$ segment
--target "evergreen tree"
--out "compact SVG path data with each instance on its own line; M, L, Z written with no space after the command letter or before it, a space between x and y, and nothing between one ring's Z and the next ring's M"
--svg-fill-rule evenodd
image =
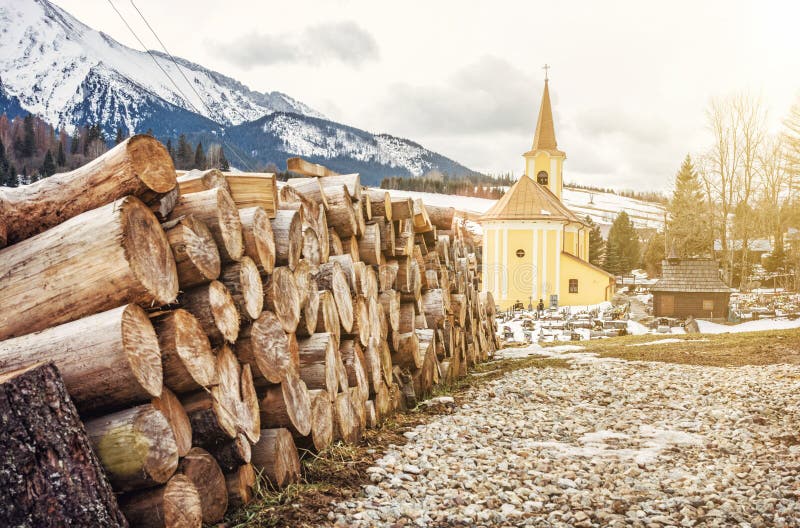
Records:
M64 167L66 164L66 157L64 149L63 144L64 143L60 142L58 144L58 150L56 160L57 165L60 167Z
M166 148L173 162L173 165L175 162L175 154L173 146L171 140L171 138L168 138L166 144Z
M115 140L115 144L120 144L126 137L122 129L122 127L118 126L117 128Z
M611 273L617 275L621 275L626 274L636 267L640 260L640 248L639 239L632 222L626 212L622 211L617 217L611 227L608 238L606 256L604 264L604 268Z
M675 189L668 206L669 218L667 229L670 247L675 249L676 253L681 257L702 256L710 253L712 246L712 230L708 223L708 210L699 179L689 155L687 155L675 177Z
M79 148L79 141L80 141L78 128L76 127L71 137L70 148L70 154L75 156L78 152Z
M662 272L662 262L665 258L665 236L663 232L659 231L652 235L647 242L644 249L642 258L644 267L650 277L660 276Z
M222 171L228 171L230 170L230 166L228 161L226 157L225 156L224 149L220 146L219 168Z
M16 176L12 171L12 167L9 162L4 145L0 139L0 186L9 187L16 187Z
M34 126L33 125L33 117L30 113L24 118L23 131L22 153L20 153L22 157L27 158L32 157L35 153L36 147Z
M40 170L40 174L45 177L53 175L56 171L56 167L54 159L50 150L47 150L42 166Z
M193 168L201 170L205 170L207 162L204 150L201 142L199 142L196 149L194 157Z
M188 142L184 134L180 134L178 141L178 146L176 154L176 168L183 170L191 169L194 161L194 158L192 146L190 142Z
M605 252L605 242L602 236L599 226L597 226L588 214L585 220L590 229L589 234L589 262L596 266L601 266L602 264Z

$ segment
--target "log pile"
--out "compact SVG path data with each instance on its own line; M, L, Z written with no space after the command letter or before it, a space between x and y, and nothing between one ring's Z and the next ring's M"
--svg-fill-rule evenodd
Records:
M178 176L166 151L152 138L136 135L87 167L61 175L58 189L41 182L29 186L28 197L14 196L16 210L37 212L37 184L50 193L38 217L47 219L46 230L21 229L12 215L8 248L0 250L0 307L5 315L0 332L0 373L18 371L47 359L56 366L86 428L86 434L127 519L136 526L199 526L220 521L228 508L241 506L251 500L259 473L277 488L300 480L300 459L305 453L320 451L335 441L357 442L367 427L375 427L396 410L412 408L438 383L464 375L470 366L493 355L496 348L493 299L479 292L476 249L450 208L435 208L362 185L358 174L343 175L296 158L287 164L299 177L279 185L271 175L192 171ZM58 203L79 205L58 222L50 220ZM107 189L115 182L129 194L117 195ZM148 169L147 179L135 171ZM82 183L99 185L97 192Z

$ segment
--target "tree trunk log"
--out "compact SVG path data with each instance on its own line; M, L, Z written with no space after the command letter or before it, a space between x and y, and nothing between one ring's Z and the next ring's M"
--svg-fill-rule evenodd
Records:
M391 197L392 220L396 221L400 220L404 220L412 218L413 212L413 202L411 198Z
M439 229L448 230L452 229L453 220L455 213L455 209L452 207L443 207L426 204L425 207L431 224Z
M147 401L161 394L163 374L158 338L145 312L136 305L128 305L35 333L0 342L0 371L14 370L43 361L53 361L60 371L66 387L80 412L87 413L114 409Z
M338 234L337 234L333 228L329 228L328 234L329 238L329 256L340 255L344 254L344 249L342 241Z
M131 526L139 528L202 528L202 511L200 494L190 479L180 473L172 477L165 485L125 495L120 498L120 505Z
M319 290L319 303L320 305L315 333L322 333L326 332L332 335L337 343L340 339L341 329L338 312L332 292L327 290Z
M41 234L0 251L0 312L6 316L0 319L0 340L34 332L117 307L128 302L147 306L154 303L159 305L173 302L177 294L178 280L174 259L164 232L152 212L139 199L127 197L122 200L77 216Z
M353 309L351 295L351 291L348 280L339 262L330 262L320 266L315 279L320 290L327 290L331 292L337 308L340 323L345 332L351 332L353 325Z
M307 285L308 291L308 298L302 310L300 322L297 329L297 335L303 337L308 337L316 331L319 316L320 302L320 292L317 288L316 282L312 281Z
M392 200L389 192L377 189L368 189L368 193L370 197L371 202L372 216L374 220L376 216L384 217L388 223L393 220L392 211Z
M208 390L200 391L180 398L190 420L192 431L192 441L193 445L211 449L214 444L224 444L237 436L238 425L234 409L225 408L225 403L230 400L223 395L225 387L215 386Z
M241 261L224 265L219 280L227 287L233 298L241 315L244 320L256 320L263 310L264 294L262 282L257 265L250 257L243 256Z
M433 329L440 328L446 315L447 308L442 289L428 290L422 297L422 301L424 308L427 323L428 327Z
M303 246L302 228L303 218L302 212L298 210L287 210L281 209L276 212L276 216L272 221L272 230L274 235L275 245L275 266L287 266L293 271L297 264L300 259Z
M340 237L350 237L356 235L358 231L358 224L353 207L351 198L345 186L337 186L325 187L328 200L328 206L326 213L328 225L335 230Z
M360 176L357 172L352 174L338 175L327 176L318 180L325 189L335 186L338 187L344 185L348 193L353 201L357 201L361 199L362 192L362 188L360 180Z
M287 429L279 428L277 429L265 429L261 431L261 438L253 447L252 464L257 471L262 470L272 484L280 489L300 480L300 464L296 447L291 434Z
M350 332L345 333L348 335L356 337L361 344L366 344L368 340L370 331L370 323L368 305L364 297L359 295L353 301L353 309L354 321Z
M219 521L223 518L228 506L227 486L224 475L214 457L202 448L195 447L181 460L177 472L186 476L196 488L200 497L203 523L214 523Z
M173 433L176 444L179 457L183 457L188 453L192 446L192 435L191 424L184 408L179 400L172 391L165 387L162 391L161 397L155 398L151 401L152 406L161 412L167 420Z
M296 374L292 373L282 380L279 385L272 385L263 390L259 405L261 412L261 423L266 428L285 427L298 436L307 436L311 431L312 422L311 407L311 402L306 385Z
M309 395L311 402L311 434L305 437L301 438L296 437L296 442L304 448L309 449L315 452L321 452L332 443L334 434L333 415L333 407L330 395L324 390L310 390Z
M371 336L367 346L363 351L363 366L366 376L369 388L369 395L375 394L376 389L382 382L381 347L384 342L379 337Z
M266 211L260 207L251 207L238 210L242 225L244 245L244 254L252 259L259 268L260 272L270 274L274 269L276 257L276 249L274 235L269 217Z
M264 379L270 383L279 383L289 372L297 372L299 365L299 359L296 340L290 339L284 331L279 320L275 314L265 310L256 321L244 327L235 346L236 355L240 361L250 365L257 380Z
M308 261L314 267L318 266L322 261L321 245L319 239L315 230L307 226L303 231L303 248L301 253L304 260Z
M401 306L400 293L394 290L390 289L379 294L379 300L383 308L384 314L389 323L389 327L394 331L398 331L400 328L400 322Z
M336 369L336 344L330 333L317 333L305 339L298 340L300 366L299 373L307 388L312 390L325 389L333 398L337 394L339 385Z
M150 403L84 422L95 452L98 456L115 491L130 491L165 483L176 470L178 463L178 449L173 432L165 415Z
M358 389L361 403L365 401L369 398L369 383L364 365L365 359L361 346L353 340L343 340L340 344L339 351L346 370L348 383L349 387Z
M300 320L300 295L295 277L290 268L281 266L274 269L273 273L266 278L264 284L264 308L275 313L286 333L295 333Z
M399 334L399 343L392 356L392 365L408 369L413 372L422 367L423 359L420 354L418 337L414 331L402 334Z
M379 422L376 411L375 404L374 400L368 400L364 403L365 407L366 425L367 429L372 429L378 426Z
M323 187L318 178L291 178L286 181L286 185L294 189L294 191L299 192L308 199L322 205L324 209L328 209L328 201Z
M241 371L240 394L241 398L238 403L238 431L246 436L250 442L255 442L259 440L261 425L259 403L251 368L249 365L243 365Z
M202 326L192 314L182 308L157 315L152 320L157 334L162 359L164 384L177 393L185 393L216 385L219 381L217 373L217 360Z
M349 444L354 444L359 441L361 433L355 408L351 401L350 391L338 393L333 403L335 433L335 437Z
M239 313L234 300L228 289L221 282L213 281L211 283L197 287L182 294L179 300L181 306L195 317L208 337L212 345L216 346L226 342L232 343L236 341L240 328Z
M274 218L278 207L278 199L275 175L271 173L261 173L225 172L225 176L230 188L231 195L238 209L257 207L262 207L270 218Z
M56 367L51 363L8 372L0 376L0 444L3 455L0 465L0 494L3 506L0 510L0 525L7 526L57 527L64 526L87 526L126 527L127 523L119 509L117 502L63 383Z
M181 218L174 226L166 229L166 235L175 258L180 288L184 290L206 283L217 278L221 269L221 260L217 246L211 233L205 223L190 215Z
M184 172L177 177L177 181L181 195L200 192L207 190L220 188L224 189L230 193L230 187L223 173L217 169L202 170L196 169Z
M181 196L171 214L171 218L176 218L183 215L191 215L207 224L217 244L222 262L239 261L244 253L244 242L241 222L236 205L230 195L225 189L216 188L208 190Z
M0 190L0 208L3 212L7 243L13 244L43 232L85 212L96 209L130 195L136 196L148 204L157 200L159 196L175 189L176 179L172 161L164 146L152 137L145 135L136 135L126 140L100 157L73 171L53 176L28 185Z
M248 504L252 501L255 487L257 482L257 476L255 471L250 463L246 463L232 470L225 475L228 495L228 500L230 508L240 508Z

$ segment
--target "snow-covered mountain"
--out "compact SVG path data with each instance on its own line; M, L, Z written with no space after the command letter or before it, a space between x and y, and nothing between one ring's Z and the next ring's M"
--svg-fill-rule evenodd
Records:
M435 168L455 175L472 171L411 141L382 134L378 135L327 120L321 113L283 93L253 91L236 80L181 58L172 59L163 53L134 50L87 26L62 9L46 0L0 0L0 112L13 116L23 111L37 114L54 126L70 129L77 125L100 123L111 138L119 127L128 132L152 131L155 136L164 139L184 133L193 138L211 140L222 137L254 161L273 162L281 166L286 156L301 155L343 170L356 168L365 173L417 176Z

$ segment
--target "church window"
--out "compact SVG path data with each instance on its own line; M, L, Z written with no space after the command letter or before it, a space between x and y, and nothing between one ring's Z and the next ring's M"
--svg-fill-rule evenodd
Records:
M537 175L537 183L541 184L542 185L547 185L548 183L548 173L545 171L540 171Z
M578 293L578 279L569 279L569 293Z
M518 249L516 252L516 256L520 258L523 258L525 255L525 251L522 249Z

